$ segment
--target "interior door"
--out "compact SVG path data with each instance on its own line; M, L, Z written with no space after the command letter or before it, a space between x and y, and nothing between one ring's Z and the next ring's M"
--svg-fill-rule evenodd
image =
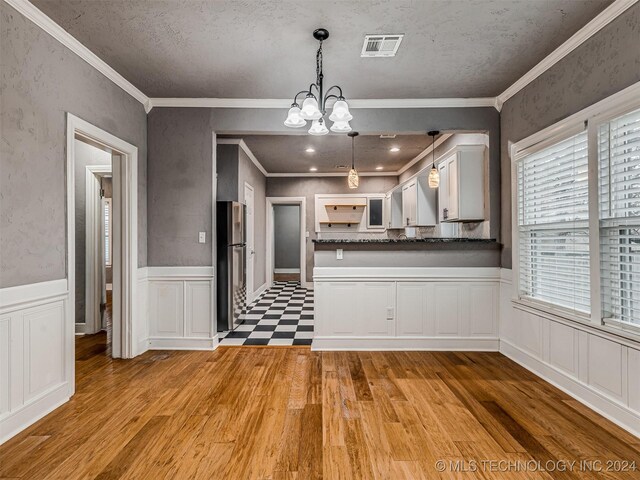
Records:
M255 253L254 242L254 188L249 184L245 182L244 189L244 197L246 208L246 289L247 301L253 300L254 288Z

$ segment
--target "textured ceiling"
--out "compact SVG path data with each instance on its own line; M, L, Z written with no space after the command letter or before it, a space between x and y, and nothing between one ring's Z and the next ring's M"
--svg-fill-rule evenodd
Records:
M317 27L327 27L331 35L325 46L325 81L331 84L339 83L348 98L416 98L496 96L610 4L612 0L363 0L359 1L257 0L31 0L35 5L150 97L288 98L315 80L315 52L317 44L310 34ZM404 33L405 37L396 58L359 58L364 36L373 33Z
M336 165L351 166L351 139L347 135L330 135L320 137L296 135L253 135L231 136L235 138L243 138L248 147L269 173L309 173L310 167L316 167L319 173L341 172L346 170L337 169ZM355 158L356 168L362 172L374 172L378 166L383 166L383 172L395 172L431 145L431 138L426 135L398 135L393 139L383 139L378 135L361 135L355 138ZM399 152L389 152L392 147L400 148ZM304 152L309 147L316 150L312 153Z

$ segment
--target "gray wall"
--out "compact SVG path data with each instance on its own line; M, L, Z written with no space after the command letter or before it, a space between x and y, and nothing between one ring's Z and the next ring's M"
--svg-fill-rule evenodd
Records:
M509 269L512 265L511 230L511 165L508 149L509 142L516 142L583 109L611 95L640 80L640 4L636 4L623 14L505 103L501 115L501 190L502 194L501 223L501 240L504 245L502 256L502 266Z
M85 323L85 290L86 228L86 217L85 213L86 203L86 165L111 165L111 154L79 140L75 140L76 157L75 160L75 215L76 229L75 233L76 251L75 258L76 262L75 271L75 300L76 306L75 313L76 323ZM108 199L111 195L105 195Z
M266 178L245 153L242 149L239 149L239 160L238 181L239 201L246 204L245 195L245 182L254 188L254 249L255 253L254 260L254 291L263 285L266 281Z
M148 220L148 258L150 266L212 266L212 184L213 180L212 131L209 125L209 114L207 109L176 110L169 116L156 114L164 110L152 110L148 118L149 135L148 196L149 213ZM206 232L207 243L197 243L200 230Z
M306 243L306 281L311 282L313 273L314 259L314 250L312 240L316 238L315 227L315 193L330 194L353 194L354 190L348 189L346 175L341 177L268 177L267 182L267 197L306 197L306 229L309 233ZM393 188L398 182L398 177L392 176L377 176L375 177L360 177L360 185L356 193L383 193Z
M139 266L147 265L146 235L147 231L146 214L146 143L147 123L143 106L96 70L4 2L0 4L0 128L2 137L0 156L0 288L66 278L66 229L65 214L66 192L65 181L66 111L71 113L138 147L139 151L138 246Z
M217 201L238 201L239 196L238 191L239 181L238 183L239 167L239 149L238 145L225 145L217 145L216 163L217 183L216 197Z
M274 269L300 269L300 205L274 205Z

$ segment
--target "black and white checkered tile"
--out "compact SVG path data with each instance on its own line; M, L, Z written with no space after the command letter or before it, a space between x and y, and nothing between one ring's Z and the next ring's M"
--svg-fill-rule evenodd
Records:
M273 286L252 303L241 315L244 320L233 332L219 332L220 345L224 346L239 345L266 345L273 346L310 345L313 337L314 319L313 291L302 288L298 282L275 282Z

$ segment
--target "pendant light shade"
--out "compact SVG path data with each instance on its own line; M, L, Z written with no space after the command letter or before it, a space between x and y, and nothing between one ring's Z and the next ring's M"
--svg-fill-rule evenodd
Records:
M320 120L314 120L311 127L308 132L309 134L317 136L325 135L329 133L329 131L325 125L323 119L318 119Z
M306 121L301 117L301 111L298 105L294 104L289 110L288 115L284 123L285 126L293 128L298 128L302 127L306 125Z
M336 133L347 133L351 131L352 130L350 124L346 121L335 121L331 127L330 126L330 130Z
M321 118L322 114L319 109L317 100L313 96L309 95L305 99L302 106L301 113L301 117L305 120L317 120Z
M428 184L430 188L435 189L439 187L440 178L439 173L435 166L435 138L439 133L439 131L429 131L428 135L432 137L432 168L429 174L428 179Z
M342 100L339 100L334 103L332 112L329 118L330 120L335 122L344 121L348 122L353 119L352 115L350 114L348 105L346 101Z
M355 159L354 161L355 153L355 137L360 134L357 132L351 132L347 134L352 140L352 166L349 172L348 177L348 187L351 189L357 189L359 186L359 178L357 170L355 168Z

